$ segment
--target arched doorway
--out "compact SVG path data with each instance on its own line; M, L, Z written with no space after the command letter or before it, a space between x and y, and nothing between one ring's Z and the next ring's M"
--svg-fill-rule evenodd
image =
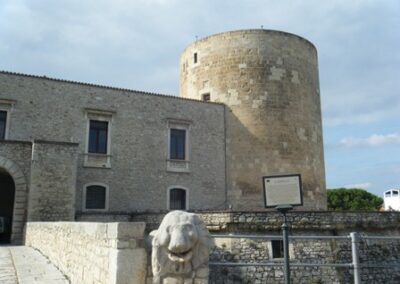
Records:
M4 169L0 168L0 243L10 243L11 239L14 204L15 192L15 186L14 181L10 174L7 173Z

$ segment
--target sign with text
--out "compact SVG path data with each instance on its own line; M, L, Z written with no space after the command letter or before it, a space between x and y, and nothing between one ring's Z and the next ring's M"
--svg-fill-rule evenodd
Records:
M280 206L278 205L286 205L299 206L303 205L302 195L301 176L300 174L295 174L291 175L271 176L263 176L264 196L265 208Z

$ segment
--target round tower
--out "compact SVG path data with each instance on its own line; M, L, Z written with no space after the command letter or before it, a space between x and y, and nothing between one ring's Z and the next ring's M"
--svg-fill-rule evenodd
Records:
M263 208L262 176L267 176L291 174L301 174L303 191L303 210L325 210L327 205L326 196L321 115L318 72L317 52L312 43L296 35L283 32L259 29L261 30L243 30L221 33L198 40L184 50L180 64L180 96L200 100L208 100L225 104L227 182L228 202L234 209L246 210Z

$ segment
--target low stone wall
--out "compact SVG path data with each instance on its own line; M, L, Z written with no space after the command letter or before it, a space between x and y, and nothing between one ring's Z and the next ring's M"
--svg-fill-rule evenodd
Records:
M321 211L315 212L297 211L288 213L288 220L291 228L290 235L332 236L347 235L353 231L372 236L400 236L400 212L343 212ZM210 231L215 235L231 233L235 234L270 235L281 236L282 215L274 211L232 212L198 212L199 216L203 219ZM360 260L361 264L399 264L397 268L363 268L361 272L362 283L400 283L400 240L379 240L361 239L359 246ZM273 259L271 240L261 240L216 238L216 246L211 254L210 261L215 262L243 262L248 264L258 262L271 262L282 263L282 259ZM350 239L338 240L299 240L291 241L290 249L291 261L299 263L351 263L351 246ZM284 283L282 264L274 267L268 266L210 266L210 284L269 283ZM310 266L311 267L292 267L292 283L330 283L335 284L352 283L352 268L339 268ZM148 229L156 228L164 214L137 213L132 215L132 221L145 221Z
M115 284L119 283L134 284L144 284L146 280L147 257L145 249L144 235L145 223L141 222L131 223L126 222L114 223L57 222L29 222L26 226L26 234L25 241L26 245L36 248L47 257L70 279L71 283L94 283Z
M350 232L359 232L364 236L400 236L400 212L370 212L297 211L288 213L288 220L291 230L289 235L296 236L306 235L317 236L348 236ZM220 211L218 212L196 212L204 221L211 233L215 235L230 233L234 234L269 235L281 236L282 215L273 211L256 211L248 212ZM360 262L364 265L368 264L375 265L393 264L398 266L390 268L365 268L361 270L362 283L400 283L400 240L374 240L361 238L359 246ZM351 263L351 246L350 239L343 239L337 240L327 239L325 240L296 240L291 241L290 249L291 261L299 263ZM261 240L216 238L217 245L210 255L210 262L243 262L247 263L264 262L273 262L282 263L282 259L273 259L272 254L272 245L270 240ZM284 283L282 265L272 266L210 266L209 284L270 283ZM347 267L336 268L311 266L307 267L296 267L292 266L292 277L293 283L331 283L335 284L352 283L353 276L351 268ZM118 212L118 214L106 214L102 215L88 214L78 214L80 220L91 220L113 218L130 217L130 221L145 221L147 233L158 227L165 213L138 213Z
M349 211L345 212L329 211L292 211L287 214L287 218L294 233L311 231L312 232L317 231L321 233L331 235L339 234L343 232L359 231L378 232L392 232L400 235L400 212L353 212ZM275 211L216 211L214 212L196 212L204 221L211 232L267 232L280 231L283 218L281 214ZM165 213L132 213L131 221L141 221L146 222L146 229L150 231L157 228L161 221ZM81 219L88 218L90 216L83 217L82 215Z

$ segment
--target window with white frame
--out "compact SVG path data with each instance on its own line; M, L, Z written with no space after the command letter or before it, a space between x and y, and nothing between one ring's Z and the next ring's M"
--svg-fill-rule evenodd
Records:
M0 99L0 140L3 140L8 139L8 133L10 121L10 113L15 102L14 100L4 99Z
M188 190L185 188L177 187L173 187L168 189L168 206L167 206L169 210L187 210L188 208Z
M7 120L8 112L3 110L0 110L0 140L2 140L6 139L6 132Z
M89 167L94 167L111 168L111 131L113 116L114 112L100 110L90 109L86 109L87 126L86 141L86 149L84 162L84 166Z
M103 184L97 183L93 183L85 185L83 195L83 210L86 211L94 210L99 211L104 211L108 210L108 186Z
M184 129L171 128L170 131L170 157L168 157L172 160L185 160L186 158L186 139L187 131L188 130Z
M189 170L190 153L189 140L190 121L174 120L170 119L168 122L168 145L167 168L168 171L181 172L188 172Z
M273 239L268 242L267 243L268 253L269 259L275 261L273 260L281 261L282 258L284 258L284 247L283 240L281 239ZM291 260L294 256L293 248L293 244L291 243L289 243L289 256Z

